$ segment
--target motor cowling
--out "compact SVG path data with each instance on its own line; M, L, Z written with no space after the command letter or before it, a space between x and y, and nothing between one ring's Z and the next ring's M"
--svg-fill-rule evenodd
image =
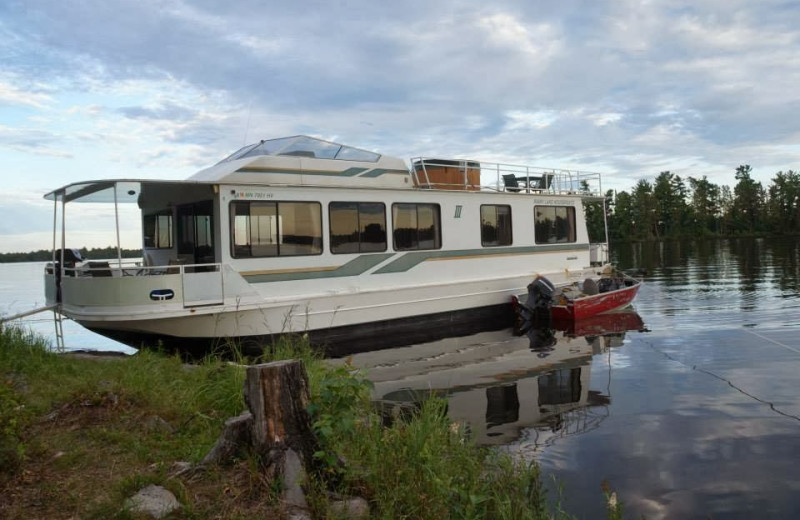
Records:
M527 286L528 292L528 297L526 305L529 309L536 310L546 310L550 308L555 291L555 287L546 277L538 276Z

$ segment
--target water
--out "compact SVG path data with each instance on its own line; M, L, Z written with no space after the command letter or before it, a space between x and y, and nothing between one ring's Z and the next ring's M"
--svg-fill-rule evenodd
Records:
M0 263L0 315L8 316L38 308L46 305L44 294L44 268L47 262L26 262L24 263ZM62 320L65 339L65 349L70 350L88 350L124 352L132 355L137 350L92 332L69 320ZM24 326L33 330L46 338L51 345L55 345L55 326L52 312L43 312L16 321Z
M606 481L624 503L625 518L670 519L701 518L727 519L764 518L795 518L800 516L800 399L800 245L796 239L764 240L740 239L619 246L615 258L620 268L643 268L648 275L634 305L649 332L628 331L604 335L556 331L548 351L537 338L531 351L529 338L515 338L507 332L489 333L353 357L353 364L368 367L378 400L413 402L428 390L448 396L448 413L454 421L466 421L478 442L500 446L522 460L538 460L544 472L555 476L549 495L555 498L559 484L564 487L563 507L581 519L601 518L605 509L601 485Z
M554 475L565 491L563 507L580 518L600 518L605 508L601 485L605 480L623 500L626 518L668 519L699 518L792 518L800 516L800 400L796 397L800 381L800 243L794 239L766 240L740 239L619 246L615 253L620 268L644 268L648 274L634 306L642 321L630 314L607 319L588 330L556 331L515 338L509 331L498 331L354 356L352 363L369 368L377 400L411 406L431 390L448 397L448 412L454 421L464 422L479 442L500 447L519 458L537 460L545 473ZM0 264L1 311L9 314L43 304L42 263ZM68 348L127 349L66 321ZM52 321L31 323L52 336ZM601 327L618 329L601 335Z

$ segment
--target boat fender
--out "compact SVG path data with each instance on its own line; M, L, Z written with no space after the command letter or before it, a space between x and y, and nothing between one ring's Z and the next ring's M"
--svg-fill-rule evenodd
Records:
M552 299L555 288L553 284L547 279L541 276L537 276L528 286L528 297L526 305L529 309L548 309L552 303Z

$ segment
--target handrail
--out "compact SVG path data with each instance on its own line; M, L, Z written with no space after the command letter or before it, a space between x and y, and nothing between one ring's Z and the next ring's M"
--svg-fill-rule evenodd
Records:
M599 172L498 163L474 160L416 157L411 159L411 172L416 186L425 189L453 189L477 191L488 191L561 195L565 194L592 197L602 196L602 180ZM452 175L456 170L463 175L464 182L450 182L443 175L441 179L431 179L431 168L449 169ZM516 181L518 186L510 186L501 182L505 178ZM495 181L485 184L482 179L491 179ZM545 178L544 187L534 183L540 182ZM470 183L470 178L478 180ZM424 181L421 177L420 171L424 176Z
M121 266L117 266L115 261L113 265L89 266L91 260L74 267L65 267L63 271L65 277L89 278L98 278L138 276L154 276L180 274L182 275L198 268L205 268L214 267L213 272L222 271L222 263L174 264L147 266L141 265L137 262L123 262ZM52 274L54 264L48 262L45 267L45 274Z

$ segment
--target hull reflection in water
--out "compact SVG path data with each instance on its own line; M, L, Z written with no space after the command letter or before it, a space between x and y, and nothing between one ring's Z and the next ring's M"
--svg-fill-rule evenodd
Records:
M591 322L570 322L569 327L533 329L523 336L513 336L509 330L478 333L470 337L454 338L408 347L357 354L349 359L353 366L365 369L368 377L374 384L373 397L382 406L388 420L417 408L430 394L446 398L448 414L451 420L464 423L479 444L507 444L519 439L525 429L534 429L526 437L533 435L543 444L556 437L593 429L602 419L612 396L589 389L592 358L622 344L626 330L644 330L641 318L632 310L592 318Z

